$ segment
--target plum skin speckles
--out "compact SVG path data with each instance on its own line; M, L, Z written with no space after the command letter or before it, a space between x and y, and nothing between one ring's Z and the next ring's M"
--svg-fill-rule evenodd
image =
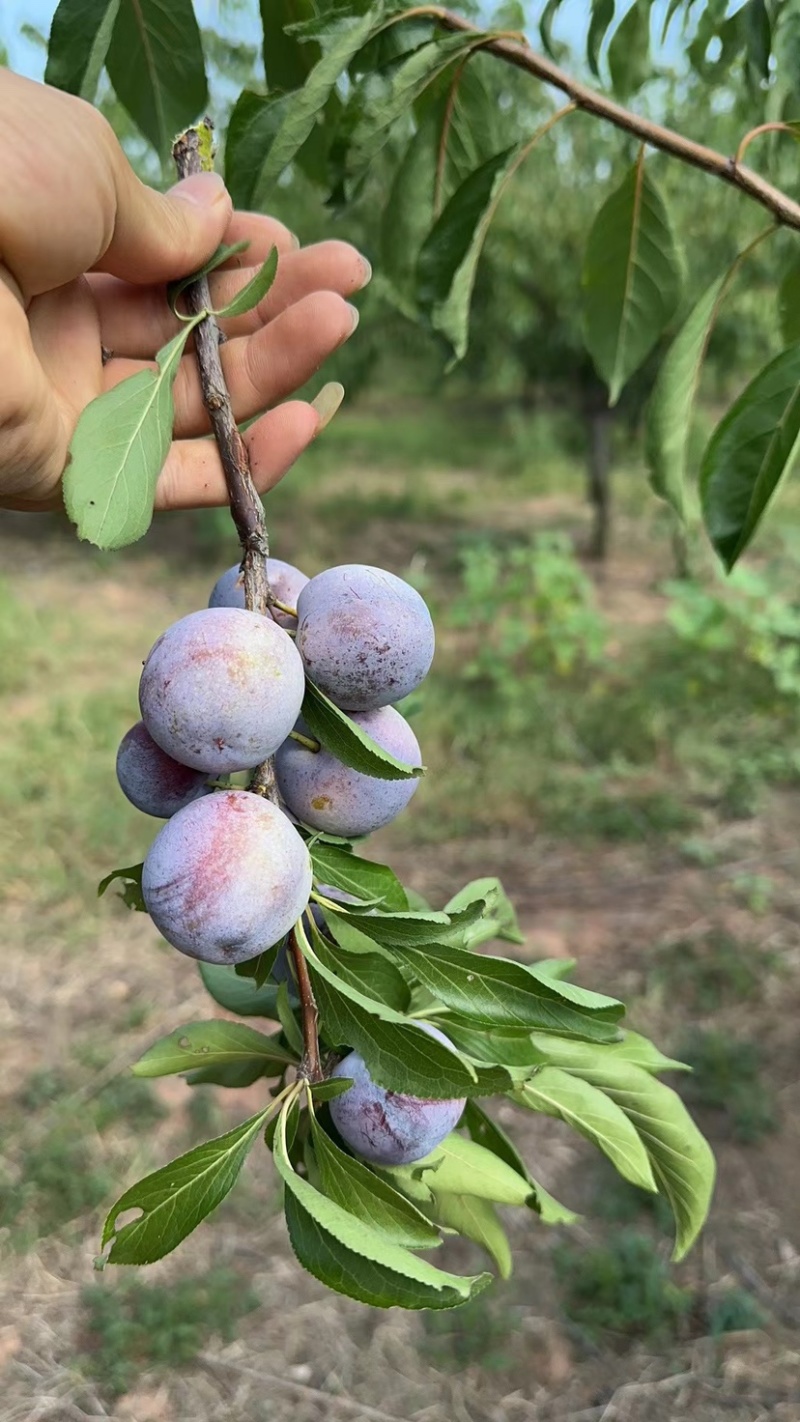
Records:
M162 935L181 952L210 963L235 964L250 959L284 937L303 912L313 883L310 857L303 841L285 815L274 804L246 791L231 789L194 802L171 818L157 836L145 860L142 877L142 892L148 912Z
M355 836L367 834L389 823L407 806L419 783L418 779L384 780L369 776L345 766L330 752L324 749L315 752L290 738L279 749L275 758L275 771L279 790L289 810L297 819L313 828L340 835ZM409 766L419 766L421 762L420 748L413 730L393 707L383 707L374 711L354 714L351 719L365 730L381 747Z
M117 753L116 768L117 778L124 795L137 809L151 816L166 819L199 798L211 793L205 772L194 770L173 759L153 740L143 722L139 720L124 736Z
M338 1133L358 1156L375 1164L389 1166L409 1165L428 1155L455 1129L464 1109L465 1099L436 1100L419 1098L387 1090L373 1082L362 1057L354 1050L332 1069L331 1077L352 1078L354 1085L347 1091L330 1101L330 1112ZM419 1022L419 1026L447 1046L452 1047L446 1036L430 1024Z
M287 606L296 608L301 589L309 582L309 578L296 567L279 559L269 558L267 562L267 573L271 591L277 600ZM226 607L245 608L244 588L240 578L240 564L235 564L219 577L210 595L209 608ZM280 626L286 629L296 629L297 619L275 609L271 615Z
M298 601L297 645L310 679L343 710L367 712L399 701L419 686L430 668L434 652L434 628L428 608L419 593L406 582L386 571L366 565L341 565L317 575L303 588Z
M171 626L156 642L144 664L139 691L142 719L155 742L178 762L214 776L252 768L272 755L291 730L301 707L305 685L302 663L290 636L271 620L239 609L217 608L194 612Z

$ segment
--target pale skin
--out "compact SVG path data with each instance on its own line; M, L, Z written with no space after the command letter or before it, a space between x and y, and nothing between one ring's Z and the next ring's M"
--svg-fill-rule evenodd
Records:
M60 486L73 430L86 403L154 360L155 353L179 328L165 298L165 283L199 268L220 244L249 239L249 249L210 277L213 303L221 308L252 276L274 246L279 250L278 273L270 292L253 312L221 325L227 339L220 352L236 418L241 421L266 410L245 434L254 482L261 493L273 487L315 437L337 400L324 394L317 405L289 398L354 331L358 313L347 300L370 280L369 263L347 242L327 241L301 249L287 228L271 217L235 211L220 177L211 173L188 179L164 196L143 185L134 174L108 124L90 104L45 86L0 70L0 151L3 155L3 192L0 204L0 508L35 511L60 507ZM156 509L207 507L227 502L225 480L203 407L194 356L185 354L176 377L174 439L157 487Z

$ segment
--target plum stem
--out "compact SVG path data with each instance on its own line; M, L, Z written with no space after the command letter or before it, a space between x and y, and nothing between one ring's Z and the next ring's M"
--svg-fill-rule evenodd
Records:
M294 730L289 733L289 738L293 739L313 753L318 753L321 748L320 742Z
M321 1082L324 1078L320 1055L318 1032L318 1010L311 983L305 958L299 943L296 927L290 933L290 946L293 957L301 1008L304 1054L299 1070L300 1076L311 1083Z
M212 305L208 277L202 275L185 287L184 298L190 314L207 313L195 330L195 351L203 398L218 448L229 496L231 513L243 551L242 568L246 609L266 615L272 601L267 568L269 545L263 506L252 479L247 449L236 423L220 357L221 332L210 310ZM212 121L206 117L200 125L188 129L176 139L172 151L179 178L185 178L213 167Z

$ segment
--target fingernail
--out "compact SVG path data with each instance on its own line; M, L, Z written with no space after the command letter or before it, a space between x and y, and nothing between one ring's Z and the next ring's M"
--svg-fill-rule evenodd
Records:
M301 241L299 237L294 233L290 233L292 248L296 250L300 249L301 245Z
M215 172L203 172L184 179L170 190L170 196L202 208L210 208L222 201L230 201L222 176Z
M373 272L372 266L368 259L360 254L360 258L363 270L363 277L359 287L359 290L364 288L371 280Z
M352 323L351 328L351 334L357 329L360 319L360 313L357 307L356 307L351 303L346 303L351 314L351 319Z
M330 382L323 387L311 403L320 418L317 433L321 432L331 421L341 405L345 394L343 384L336 382Z

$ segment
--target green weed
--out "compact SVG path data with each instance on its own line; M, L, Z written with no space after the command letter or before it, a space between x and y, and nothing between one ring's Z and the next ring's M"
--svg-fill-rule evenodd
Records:
M582 1251L572 1245L554 1250L554 1264L562 1289L565 1314L591 1338L599 1340L611 1336L627 1339L642 1337L654 1343L663 1343L678 1336L693 1305L693 1294L674 1283L663 1255L646 1235L624 1230L610 1244Z
M774 954L759 952L722 929L713 929L695 938L672 940L662 944L655 950L653 967L648 974L649 980L670 995L676 993L697 1012L704 1014L738 1001L751 999L757 995L764 977L778 964Z
M487 1372L498 1372L508 1368L512 1360L509 1343L519 1328L519 1309L514 1307L502 1296L482 1294L453 1313L433 1311L421 1314L424 1330L421 1346L422 1355L433 1365L452 1371L460 1371L477 1362Z
M725 1130L744 1144L752 1144L764 1135L776 1130L778 1125L774 1092L762 1075L762 1053L757 1044L730 1036L721 1031L693 1029L679 1046L675 1055L693 1069L693 1075L681 1079L681 1093L691 1104L720 1113Z
M227 1343L235 1334L237 1320L259 1306L259 1300L239 1275L227 1269L215 1269L205 1275L181 1280L171 1284L148 1284L126 1280L116 1285L95 1284L83 1289L81 1300L83 1314L81 1360L83 1370L94 1378L109 1400L128 1392L140 1374L150 1368L172 1368L190 1363L211 1335L220 1335Z

